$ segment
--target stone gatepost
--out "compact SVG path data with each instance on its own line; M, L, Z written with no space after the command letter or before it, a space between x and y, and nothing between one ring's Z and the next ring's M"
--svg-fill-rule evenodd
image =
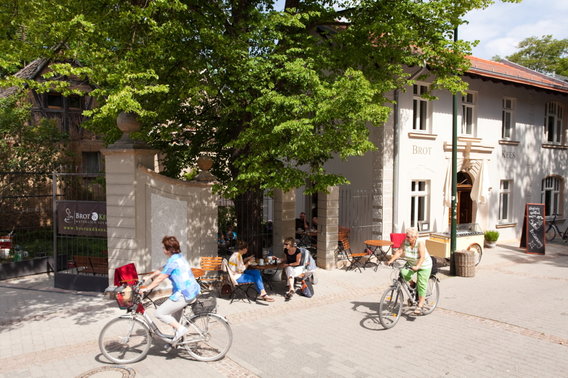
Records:
M283 192L280 190L275 190L273 207L274 205L273 234L273 255L280 257L282 257L283 245L284 239L287 237L294 237L295 233L295 191Z
M317 266L324 269L335 269L335 259L334 252L337 248L338 238L339 212L339 188L335 186L329 188L329 193L318 192L318 224L317 247Z
M136 196L136 192L143 192L143 183L137 182L137 171L140 166L154 170L154 158L158 151L150 149L144 144L131 139L129 133L140 129L140 125L135 116L127 113L121 113L117 119L117 125L123 133L122 138L102 151L105 157L106 181L107 233L109 272L109 286L113 285L114 268L132 262L136 265L139 272L147 272L145 257L148 252L145 236L145 207L143 203L146 199L141 196Z

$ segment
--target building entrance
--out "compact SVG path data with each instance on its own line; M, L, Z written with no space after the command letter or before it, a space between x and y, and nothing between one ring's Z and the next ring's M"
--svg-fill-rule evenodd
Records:
M473 215L472 217L473 203L471 197L472 183L472 179L470 175L466 172L460 171L457 175L457 224L472 223Z

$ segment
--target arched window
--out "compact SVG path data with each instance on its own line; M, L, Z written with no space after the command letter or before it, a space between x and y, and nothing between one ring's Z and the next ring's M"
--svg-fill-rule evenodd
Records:
M546 215L562 214L562 208L560 207L560 203L562 192L562 185L561 178L557 176L548 176L542 180L541 189L541 202L545 204Z

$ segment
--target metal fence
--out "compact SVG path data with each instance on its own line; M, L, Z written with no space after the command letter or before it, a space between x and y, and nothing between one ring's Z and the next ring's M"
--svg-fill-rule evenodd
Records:
M57 204L61 201L105 201L105 191L104 174L59 173L37 172L0 172L0 263L10 263L48 257L54 257L58 264L52 263L52 268L57 270L66 268L67 262L72 260L74 255L105 256L107 248L106 237L94 236L62 234L58 232L56 217Z
M51 174L43 172L0 172L0 238L5 240L0 257L1 262L17 261L53 255L52 225L52 205Z
M221 198L218 203L218 252L220 256L228 257L235 249L237 239L241 238L242 234L241 229L242 226L238 224L235 201L233 200ZM255 240L259 241L261 249L266 250L272 248L272 238L273 232L272 228L273 210L273 199L267 196L263 196L262 200L260 217L247 232L246 238L249 243ZM246 205L242 207L246 212ZM250 214L243 214L246 217Z
M74 256L97 257L108 257L108 252L106 230L106 187L103 173L97 174L73 173L53 173L52 188L53 211L52 216L54 226L52 230L53 248L58 259L68 261L69 267L73 267Z
M373 205L373 192L370 190L353 189L347 186L341 186L339 193L339 226L346 227L351 229L349 236L350 242L353 249L357 246L363 246L365 240L373 239L372 229L373 225L372 209Z

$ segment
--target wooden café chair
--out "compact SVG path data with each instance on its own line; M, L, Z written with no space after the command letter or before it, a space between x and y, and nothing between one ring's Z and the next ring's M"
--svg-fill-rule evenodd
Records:
M246 298L250 304L249 290L253 290L254 294L253 300L255 300L258 295L255 288L253 282L237 282L237 281L233 272L230 268L229 263L227 259L222 259L222 268L225 273L225 283L229 285L231 289L230 294L231 304L239 295L243 300Z

